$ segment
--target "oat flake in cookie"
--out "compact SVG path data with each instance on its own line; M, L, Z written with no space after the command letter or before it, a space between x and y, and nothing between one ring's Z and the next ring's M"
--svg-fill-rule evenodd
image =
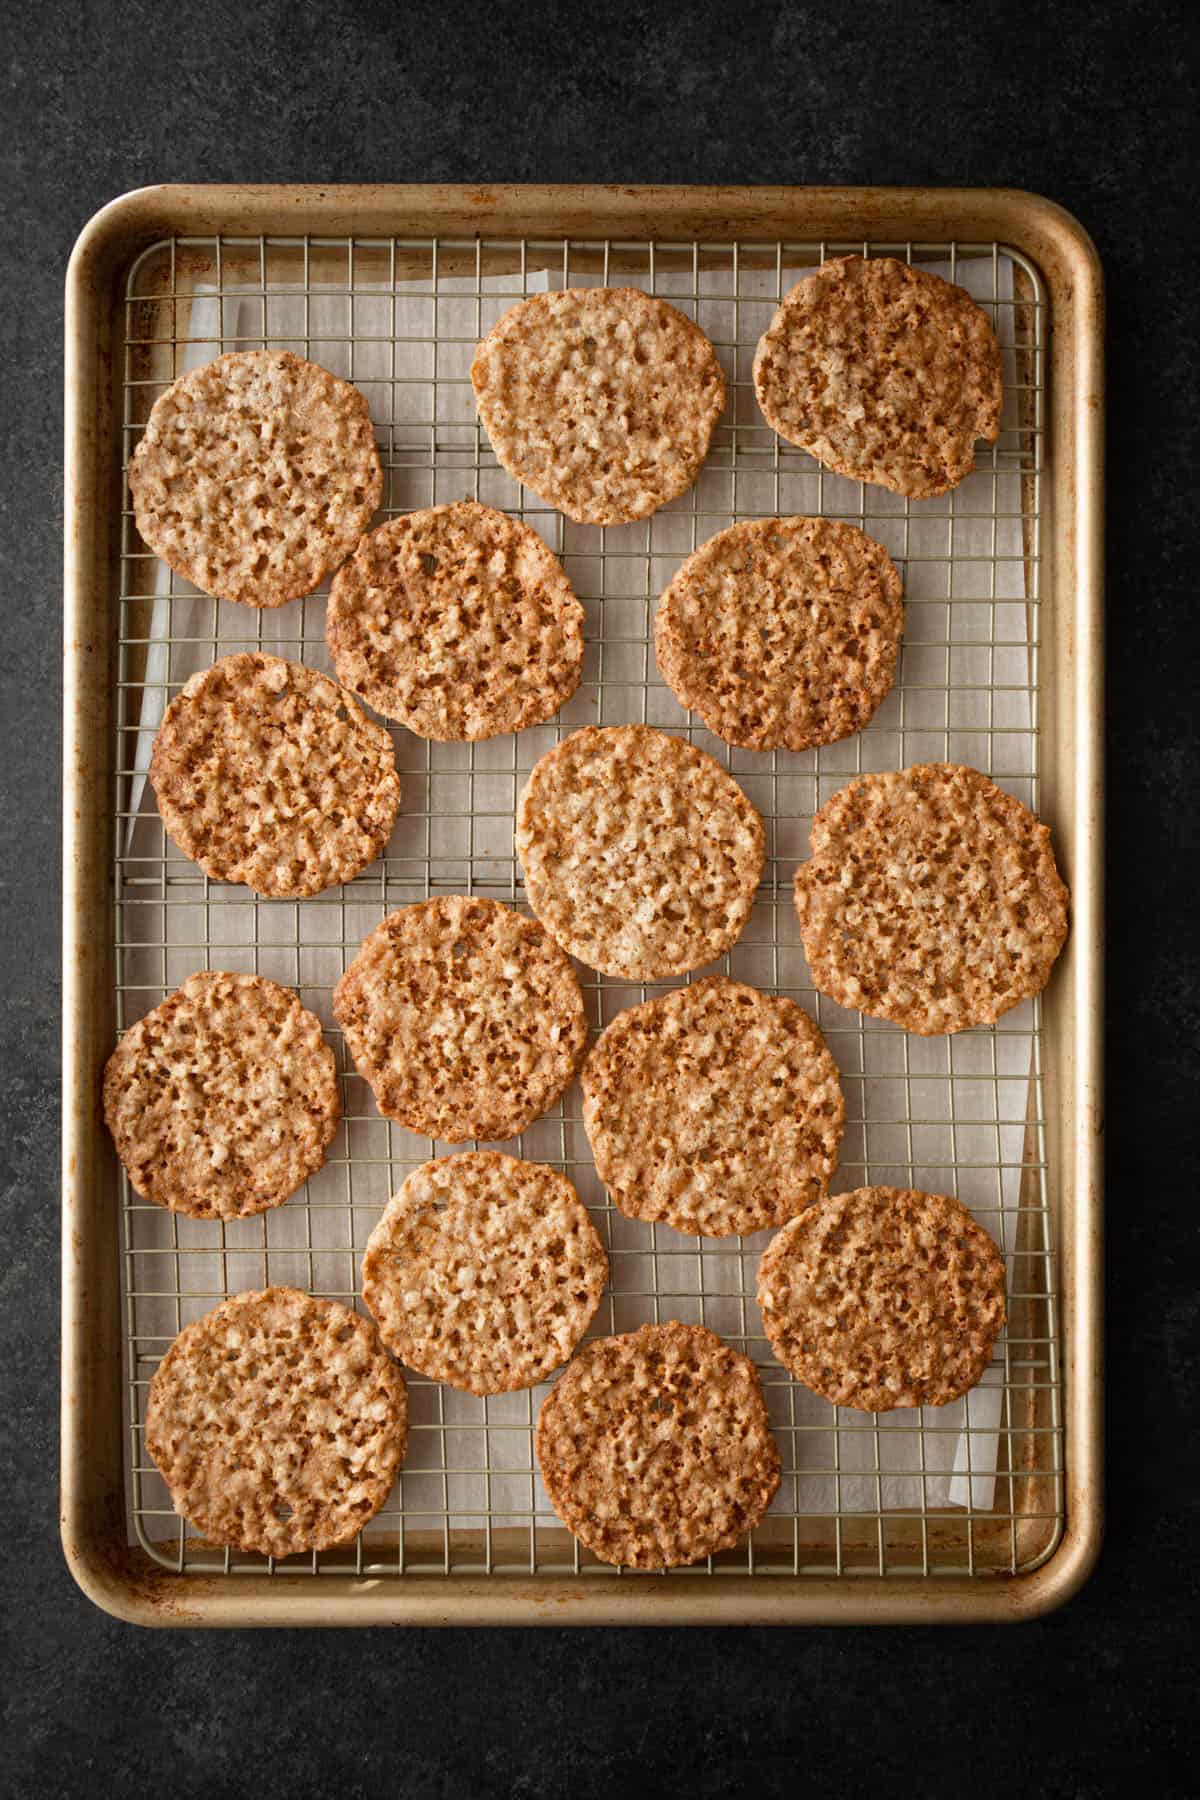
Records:
M780 1484L780 1456L770 1428L762 1387L753 1363L704 1327L672 1322L590 1342L575 1356L540 1409L535 1451L543 1481L555 1512L585 1547L605 1562L638 1570L687 1565L733 1546L760 1522Z
M710 756L681 739L644 726L587 727L572 734L538 761L520 798L515 837L531 907L564 950L607 975L639 981L657 980L685 973L722 955L740 936L751 913L766 849L761 819L734 779Z
M754 364L754 385L761 410L773 429L837 473L919 499L943 494L973 471L975 440L994 441L999 434L1002 397L1000 350L987 314L963 288L894 259L850 257L833 260L791 288L759 343Z
M946 763L862 776L833 796L815 816L810 835L812 855L795 876L795 900L806 955L816 988L844 1007L892 1021L919 1035L940 1035L991 1022L1044 987L1067 935L1068 894L1057 872L1048 829L1024 806L976 770Z
M364 536L333 582L326 623L327 642L340 680L375 709L423 737L440 741L482 739L540 724L552 716L577 688L583 661L582 609L558 560L532 528L478 502L464 501L398 517Z
M183 1329L166 1353L151 1382L145 1425L145 1445L171 1493L174 1509L213 1542L276 1557L331 1547L353 1539L385 1503L406 1452L407 1398L403 1373L382 1347L375 1325L340 1304L285 1287L239 1293Z
M498 459L509 473L571 519L584 524L616 524L643 518L686 491L696 480L725 401L725 380L711 342L693 322L667 303L632 288L579 288L532 296L508 310L478 346L471 372L479 413Z
M733 745L758 750L785 748L798 751L833 742L863 728L891 689L903 627L902 582L886 550L853 526L825 519L790 516L734 525L712 537L685 561L662 596L656 619L655 639L658 668L682 705L698 713L711 731Z
M573 1078L587 1038L582 994L568 959L539 923L492 899L448 895L393 912L369 935L335 989L332 1006L360 1075L370 1083L381 1113L411 1130L450 1143L472 1139L501 1140L518 1134L550 1108Z
M570 1357L596 1310L609 1276L604 1248L572 1183L553 1168L493 1152L469 1152L426 1163L409 1175L371 1235L363 1264L363 1296L390 1351L429 1378L482 1396L534 1386Z
M784 1226L761 1257L757 1293L766 1333L774 1353L795 1378L832 1403L875 1412L896 1408L947 1404L977 1384L990 1360L994 1343L1005 1322L1005 1279L1002 1255L989 1235L955 1199L911 1190L877 1186L826 1198Z
M176 992L128 1030L109 1059L103 1080L103 1115L136 1193L173 1211L196 1218L228 1220L253 1215L283 1202L322 1166L341 1113L334 1055L323 1039L320 1022L291 991L264 977L211 971L194 974Z
M155 740L149 773L164 826L178 847L216 881L241 882L266 897L304 897L351 880L383 853L401 800L390 734L365 716L355 700L326 676L301 665L261 653L240 653L223 659L192 678L167 709Z
M652 1222L663 1221L681 1231L717 1236L758 1231L781 1224L824 1194L835 1170L844 1124L844 1102L836 1065L815 1022L794 1002L715 975L619 1013L604 1030L582 1067L583 1119L599 1174L623 1214Z
M354 386L288 351L234 351L179 378L156 402L130 464L129 479L138 531L145 542L178 573L215 597L271 608L312 592L349 554L381 501L382 474L366 399Z

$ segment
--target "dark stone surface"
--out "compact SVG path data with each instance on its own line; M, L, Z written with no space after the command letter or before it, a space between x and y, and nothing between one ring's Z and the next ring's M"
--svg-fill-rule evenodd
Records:
M5 218L0 417L6 425L0 793L6 862L0 947L3 1430L5 1445L3 1628L9 1643L0 1740L14 1793L397 1793L410 1796L904 1792L1071 1796L1195 1792L1194 1636L1197 1611L1197 1215L1194 1141L1200 1016L1196 950L1197 601L1196 52L1191 6L1151 0L1085 6L601 5L586 10L420 3L92 4L28 7L3 0L8 67L2 121ZM1042 190L1076 213L1100 246L1110 297L1110 802L1109 1537L1097 1575L1071 1606L1040 1624L1002 1631L150 1635L107 1620L72 1587L56 1531L58 916L46 899L57 873L62 277L73 237L101 202L150 181L238 178L974 183Z

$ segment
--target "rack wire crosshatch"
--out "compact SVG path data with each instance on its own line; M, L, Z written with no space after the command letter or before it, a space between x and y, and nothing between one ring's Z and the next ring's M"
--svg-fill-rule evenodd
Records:
M381 1121L332 1024L330 990L367 931L392 909L439 892L481 892L524 905L510 831L518 791L537 756L579 724L644 721L689 737L729 766L765 819L769 858L747 933L717 968L797 999L816 1016L842 1071L848 1126L835 1187L890 1181L959 1194L1001 1244L1009 1270L1009 1326L983 1386L957 1407L878 1417L830 1407L797 1386L771 1358L752 1297L757 1259L766 1238L696 1239L624 1219L598 1185L581 1124L578 1088L506 1150L559 1165L576 1181L608 1245L613 1277L590 1336L672 1316L704 1321L757 1361L785 1465L781 1492L766 1521L739 1549L670 1575L1017 1575L1041 1565L1059 1544L1064 1515L1059 1330L1046 1151L1040 1001L957 1038L922 1040L835 1007L812 989L791 904L791 882L815 808L859 771L940 759L973 763L1037 809L1039 585L1046 302L1039 273L1022 254L996 243L656 243L637 240L223 238L163 240L137 259L126 285L123 452L127 463L154 398L181 371L229 348L291 347L355 381L369 397L385 469L385 516L468 495L526 518L562 559L586 610L587 653L581 689L550 726L474 745L433 745L394 729L404 800L387 856L352 884L301 903L267 901L208 880L165 839L145 779L150 741L166 700L195 669L237 648L262 647L326 669L322 594L268 614L199 597L139 542L125 495L122 527L114 859L118 1030L125 1029L200 966L254 969L289 984L322 1018L339 1057L345 1119L326 1168L281 1209L234 1225L194 1223L138 1200L122 1176L122 1271L126 1332L130 1524L137 1542L162 1566L182 1573L615 1575L561 1529L537 1483L531 1437L542 1390L479 1400L407 1373L411 1416L410 1455L388 1505L354 1547L274 1562L207 1546L177 1519L141 1440L152 1369L178 1330L228 1292L282 1281L355 1304L362 1249L384 1203L411 1166L447 1150ZM658 595L684 555L735 518L806 512L849 519L889 546L906 582L906 635L897 687L864 734L806 755L730 751L680 709L655 672L651 631ZM468 372L475 343L509 304L538 288L594 282L642 285L690 313L714 341L730 382L730 403L696 487L648 521L618 528L575 527L504 475L476 419ZM898 254L968 285L995 320L1006 354L1003 432L945 502L913 502L831 475L769 431L755 405L749 370L758 336L790 282L832 254ZM653 991L579 971L594 1029Z

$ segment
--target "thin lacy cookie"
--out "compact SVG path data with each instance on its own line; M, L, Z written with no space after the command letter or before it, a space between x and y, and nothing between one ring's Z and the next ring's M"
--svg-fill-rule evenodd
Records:
M354 878L384 851L398 810L401 792L389 733L366 717L354 699L327 677L307 667L259 652L230 655L193 677L168 707L155 739L149 773L164 826L178 847L213 879L244 884L267 897L306 897Z
M725 401L725 380L712 345L700 329L675 308L634 288L581 288L531 296L510 309L478 346L471 371L479 413L499 462L516 478L576 522L595 525L627 522L648 516L695 482Z
M662 596L656 619L655 643L659 669L682 705L698 713L711 731L733 745L758 750L785 748L798 751L833 742L863 728L891 689L904 625L901 580L886 550L852 526L825 519L794 517L739 523L717 534L685 561Z
M642 1570L686 1565L733 1546L760 1522L779 1486L781 1464L755 1365L704 1327L672 1322L645 1326L633 1334L594 1340L576 1355L541 1408L536 1437L538 1465L554 1510L580 1542L605 1562Z
M1004 1261L992 1238L954 1198L911 1190L877 1187L825 1198L785 1226L761 1257L757 1294L766 1334L776 1356L797 1379L830 1402L869 1411L950 1403L977 1383L991 1359L994 1342L1006 1319Z
M976 770L948 763L863 776L833 796L815 817L811 831L812 855L795 876L795 903L808 962L816 987L840 1005L895 1022L918 1035L939 1035L992 1021L1045 986L1067 934L1068 893L1058 875L1048 829L1020 802Z
M341 1114L335 1062L317 1018L289 990L262 976L201 971L126 1032L106 1065L103 1088L104 1115L119 1156L137 1193L171 1210L196 1218L231 1219L250 1216L282 1203L322 1166Z
M596 1311L609 1274L602 1243L570 1181L552 1168L493 1152L469 1152L423 1164L405 1180L370 1237L363 1265L363 1295L389 1350L430 1378L482 1396L534 1386L569 1358Z
M583 662L582 609L558 560L533 529L477 502L465 501L405 515L366 535L333 582L327 615L326 638L340 681L377 710L425 738L441 741L472 741L521 730L549 719L576 690Z
M586 1041L586 1019L581 992L569 960L540 925L492 899L446 896L391 913L369 936L334 990L333 1009L359 1072L370 1083L381 1113L412 1130L449 1143L470 1139L501 1140L518 1134L551 1106L573 1078Z
M664 1221L679 1230L716 1236L752 1232L779 1225L824 1194L836 1167L845 1109L837 1068L817 1026L797 1004L716 975L623 1011L608 1025L588 1056L582 1072L583 1119L597 1168L622 1213L651 1222Z
M144 1441L170 1492L176 1511L216 1543L277 1557L339 1545L354 1537L380 1509L390 1492L407 1446L407 1399L403 1373L382 1347L374 1324L339 1304L285 1287L234 1295L180 1332L151 1380Z
M782 436L837 473L916 498L939 496L958 484L973 470L975 440L994 441L999 434L1002 397L1000 351L991 322L969 293L933 274L891 258L843 257L797 283L783 301L758 345L754 365L754 388L765 419Z
M713 758L684 741L645 726L589 727L574 733L536 763L519 801L515 838L530 905L559 944L586 964L609 975L643 981L683 974L722 955L739 937L751 913L765 853L765 836L760 816L735 781Z
M129 480L140 537L177 572L208 594L261 607L274 607L312 592L348 555L381 501L382 473L367 404L359 389L289 351L235 351L180 377L155 403L130 463Z

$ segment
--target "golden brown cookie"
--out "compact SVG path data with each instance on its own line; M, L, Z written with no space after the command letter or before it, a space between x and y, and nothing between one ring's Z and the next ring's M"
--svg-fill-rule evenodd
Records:
M330 1547L353 1539L386 1502L407 1447L407 1398L403 1374L383 1349L374 1324L335 1302L282 1286L236 1294L184 1329L168 1350L151 1381L144 1441L168 1488L176 1511L215 1543L277 1557Z
M740 937L751 912L766 850L762 820L735 780L711 757L685 741L641 725L584 728L570 735L536 763L519 801L515 838L531 907L564 950L605 974L643 982L685 973L723 954Z
M389 1350L429 1378L478 1395L497 1394L535 1385L569 1358L593 1317L609 1277L604 1247L571 1181L552 1168L493 1152L468 1152L426 1163L409 1175L370 1236L363 1264L363 1295Z
M683 706L698 713L711 731L733 745L759 750L785 748L798 751L833 742L863 728L891 689L903 627L902 581L885 549L854 527L831 520L791 516L736 524L712 537L685 561L660 599L654 640L659 670Z
M381 1113L413 1131L450 1143L471 1139L501 1140L518 1134L550 1108L572 1080L586 1041L586 1017L580 990L569 960L541 926L495 900L455 895L435 899L391 913L369 936L334 990L333 1009L360 1074L370 1083Z
M347 557L381 501L382 475L367 403L356 387L288 351L256 350L232 352L178 378L156 402L130 463L129 478L137 527L142 539L177 572L211 595L262 607L273 607L310 593Z
M717 1236L752 1232L778 1225L824 1194L837 1165L845 1109L837 1068L816 1024L794 1001L715 975L621 1012L600 1035L581 1071L584 1123L599 1174L622 1213L649 1221L664 1221L680 1231Z
M355 700L327 677L301 665L261 653L240 653L226 657L191 678L167 709L155 739L149 773L164 826L178 847L215 880L243 883L266 897L305 897L353 879L385 850L399 805L400 789L390 735L364 715Z
M642 1570L689 1564L733 1546L760 1522L780 1484L780 1461L755 1365L704 1327L672 1322L590 1342L575 1356L542 1406L536 1433L536 1453L543 1482L556 1513L583 1545L605 1562Z
M579 288L534 295L509 309L479 345L470 371L480 416L501 466L540 497L581 524L615 524L644 518L694 485L725 401L725 380L712 345L700 329L675 308L634 288Z
M1004 1260L990 1236L955 1199L913 1190L879 1187L826 1197L786 1225L771 1242L760 1261L757 1295L767 1337L775 1354L796 1379L830 1402L876 1413L896 1408L947 1404L978 1383L991 1358L994 1342L1005 1322Z
M832 797L814 818L810 836L812 855L795 876L795 900L806 955L816 988L842 1006L897 1023L917 1035L939 1035L990 1022L1044 987L1067 935L1068 893L1058 875L1048 830L1027 808L973 768L937 763L860 777Z
M945 494L973 470L975 440L994 441L999 434L1002 397L1000 351L987 314L963 288L894 259L850 256L830 261L791 288L759 343L754 364L755 391L764 416L773 429L837 473L915 498Z
M323 1038L320 1022L291 991L260 975L200 972L126 1032L106 1064L103 1087L104 1118L136 1193L169 1209L195 1218L235 1219L279 1205L321 1167L341 1114L335 1059Z
M463 501L396 518L364 536L333 582L326 623L327 642L340 681L378 711L427 739L477 741L547 721L577 689L583 662L582 609L558 560L532 528L476 501Z

